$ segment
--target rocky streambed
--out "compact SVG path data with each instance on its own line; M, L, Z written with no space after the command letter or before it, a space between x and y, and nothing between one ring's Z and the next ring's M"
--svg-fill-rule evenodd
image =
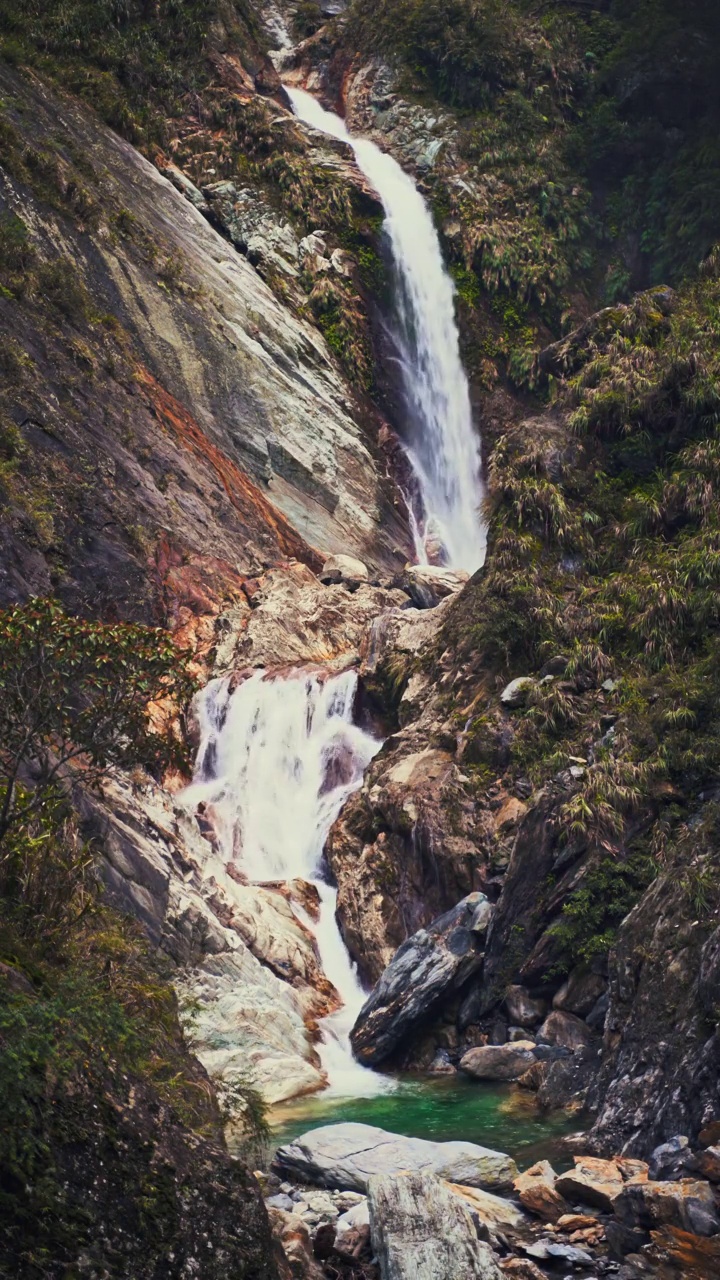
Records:
M638 1280L645 1276L707 1279L718 1274L720 1247L717 1186L720 1164L714 1131L704 1135L708 1145L693 1153L686 1138L677 1138L655 1150L648 1162L621 1157L609 1160L575 1155L569 1168L558 1175L546 1159L520 1173L510 1157L466 1141L434 1142L402 1137L372 1126L348 1123L313 1129L277 1151L270 1174L260 1175L273 1228L292 1261L293 1274L311 1279L342 1276L368 1280L407 1280L420 1274L425 1280L499 1280L503 1276L539 1280L571 1276L586 1280L601 1276Z

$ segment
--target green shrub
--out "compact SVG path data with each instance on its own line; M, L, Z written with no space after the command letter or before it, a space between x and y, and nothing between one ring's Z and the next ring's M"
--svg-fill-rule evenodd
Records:
M0 614L0 848L12 827L27 821L67 780L67 769L75 762L82 764L84 780L89 784L111 765L131 767L140 763L156 770L184 758L184 750L170 728L162 733L152 727L150 704L161 699L167 706L182 707L195 687L181 655L165 632L134 625L97 623L69 617L51 600L39 599ZM33 790L18 788L24 773L32 768Z

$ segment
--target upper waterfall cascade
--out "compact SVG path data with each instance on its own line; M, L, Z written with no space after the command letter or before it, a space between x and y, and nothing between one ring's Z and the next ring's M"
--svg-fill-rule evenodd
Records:
M348 1036L365 996L340 935L335 915L337 891L322 877L322 858L327 835L345 800L360 787L365 769L382 744L352 722L358 675L351 671L330 678L301 670L287 677L269 677L261 669L232 690L228 679L212 680L201 693L198 705L201 735L194 782L184 795L186 804L205 803L226 861L232 861L254 882L301 878L317 886L321 905L319 921L315 923L295 904L296 915L315 933L321 965L342 998L342 1008L323 1020L320 1056L332 1093L368 1093L384 1087L383 1079L353 1061Z
M429 209L414 182L395 160L368 139L351 136L341 118L323 109L311 95L297 88L286 87L296 115L311 126L351 145L359 167L382 201L396 284L396 310L393 339L398 355L403 391L409 419L407 451L420 491L423 510L414 512L415 550L420 563L427 563L432 549L452 567L473 572L485 562L486 530L481 513L483 493L479 439L473 424L468 383L461 361L454 307L454 287L443 261L439 239Z

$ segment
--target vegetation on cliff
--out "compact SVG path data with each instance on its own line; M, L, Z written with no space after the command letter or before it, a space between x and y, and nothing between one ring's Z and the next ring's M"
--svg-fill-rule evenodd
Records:
M424 176L456 275L466 363L474 382L491 392L499 382L514 389L533 387L533 356L537 350L600 305L627 299L634 290L691 277L720 234L720 153L717 140L720 111L713 66L720 30L716 6L704 0L679 8L665 0L642 3L576 4L560 0L540 6L521 0L506 4L491 0L354 0L345 42L396 66L400 94L431 109L442 103L452 114L451 148Z
M208 1158L207 1143L214 1144L213 1167L225 1182L220 1213L239 1217L222 1246L235 1275L270 1276L271 1259L262 1257L263 1217L241 1167L232 1168L223 1152L221 1119L211 1084L184 1044L173 987L138 925L112 911L103 901L98 873L98 850L86 842L70 803L73 786L90 786L111 766L177 763L179 745L171 731L160 733L149 720L148 701L183 704L193 686L183 658L163 633L148 628L73 620L48 600L0 613L0 1108L4 1117L0 1139L0 1274L14 1279L65 1275L85 1257L112 1274L154 1275L174 1251L188 1261L195 1243L185 1220L184 1197L193 1194L192 1162ZM107 1201L113 1199L123 1214L123 1231L106 1231L115 1212ZM242 1215L254 1220L255 1241L242 1241Z
M710 256L698 281L673 294L662 289L639 295L630 305L606 311L540 357L540 376L550 383L551 405L544 416L526 422L500 439L490 460L491 552L487 573L470 587L448 627L459 665L468 660L482 683L493 670L501 679L528 672L538 675L524 710L514 715L509 767L512 774L541 786L574 762L585 766L555 816L568 847L593 850L592 866L567 906L556 937L568 961L608 947L613 931L713 782L720 764L718 657L718 430L720 419L717 315L720 298L716 255ZM482 710L482 693L466 750L482 775L499 768L504 753L495 716Z
M443 101L460 113L460 154L469 161L477 191L457 197L468 215L477 201L476 233L475 266L486 285L543 299L578 284L569 273L590 268L590 250L598 254L607 272L605 287L610 293L692 271L717 238L720 156L717 139L720 114L714 63L720 22L713 0L695 0L681 9L669 0L576 4L560 0L541 6L522 0L354 0L352 31L363 46L404 67L405 87ZM482 209L491 219L487 230L479 226Z

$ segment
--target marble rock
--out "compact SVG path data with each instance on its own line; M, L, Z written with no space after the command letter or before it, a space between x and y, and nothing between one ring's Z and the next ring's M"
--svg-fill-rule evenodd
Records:
M406 567L402 577L402 585L416 606L422 609L434 608L445 598L459 592L471 576L465 571L451 570L443 566L425 565L413 565Z
M415 1028L429 1016L437 1004L450 990L459 988L482 965L481 939L487 926L487 899L479 892L465 898L453 909L413 935L401 945L362 1008L351 1033L351 1042L356 1056L363 1063L374 1066L389 1057ZM479 928L474 927L477 916Z
M418 1138L403 1137L373 1126L350 1121L314 1129L278 1149L272 1166L279 1174L324 1187L354 1190L366 1193L369 1180L374 1174L393 1174L403 1171L427 1171L450 1182L496 1191L510 1187L517 1174L515 1162L508 1156L466 1141L434 1142Z
M502 1274L490 1247L478 1239L470 1212L435 1176L426 1172L413 1172L399 1176L387 1174L375 1175L370 1179L368 1193L372 1245L379 1263L381 1280L448 1280L461 1277L465 1280L501 1280Z

